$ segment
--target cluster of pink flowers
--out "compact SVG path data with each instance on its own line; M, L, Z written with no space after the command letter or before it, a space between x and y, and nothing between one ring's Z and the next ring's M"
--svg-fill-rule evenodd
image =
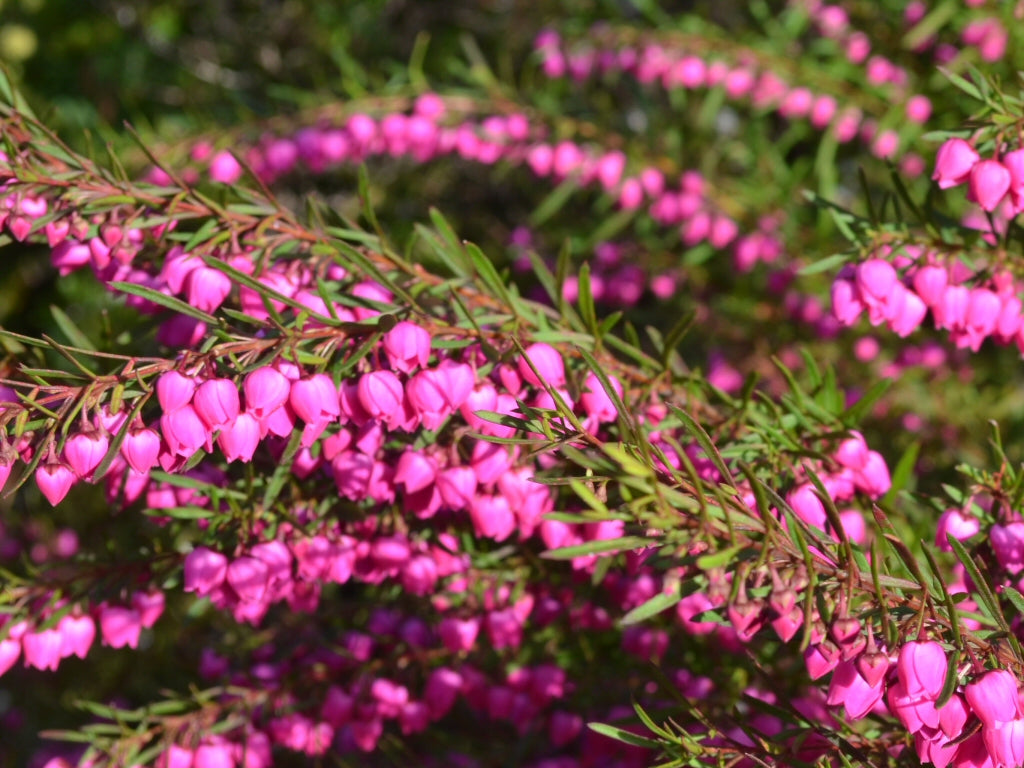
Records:
M586 40L571 50L566 49L560 36L554 30L543 30L535 40L535 48L542 58L542 69L549 77L562 77L568 74L580 82L594 75L625 72L644 84L659 83L667 90L721 87L730 99L748 99L753 107L760 109L772 108L788 120L807 119L816 130L832 129L838 141L844 143L860 138L870 145L872 153L881 158L894 158L900 153L900 135L892 129L879 130L876 120L866 118L858 107L841 108L838 99L831 94L815 93L804 86L793 86L771 69L762 67L750 53L734 64L719 58L708 61L698 53L654 43L635 47L621 44L613 49L596 49ZM915 95L906 100L905 113L911 123L922 124L931 116L931 104L925 96ZM905 172L915 176L924 170L923 160L915 155L908 155L903 162ZM881 83L903 71L876 56Z
M165 597L162 591L152 589L145 592L134 592L125 606L102 602L91 611L84 611L76 606L64 611L55 622L49 621L51 611L41 612L34 621L6 619L0 626L0 676L11 669L23 653L24 666L44 670L56 671L61 661L72 656L85 659L96 638L98 621L100 638L104 644L113 648L138 647L142 630L152 627L164 611ZM58 610L66 607L58 602L53 609Z
M967 199L978 204L983 210L990 213L996 211L1004 202L1008 202L1014 216L1024 209L1024 148L1007 151L1000 156L983 160L967 140L952 137L941 146L936 157L935 170L932 177L942 189L947 189L966 183L968 187Z
M857 265L844 267L832 287L832 310L841 324L851 326L866 312L872 325L886 324L899 335L905 337L918 328L930 310L937 329L948 331L956 346L977 351L987 337L1001 344L1015 343L1024 353L1022 305L1016 282L1008 273L1000 272L991 277L991 284L969 287L962 282L973 274L958 261L951 269L928 257L900 255L893 264L880 258L869 259ZM905 268L902 279L896 267Z

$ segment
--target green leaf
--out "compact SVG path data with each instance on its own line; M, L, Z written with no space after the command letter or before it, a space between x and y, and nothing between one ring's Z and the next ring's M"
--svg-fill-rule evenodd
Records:
M652 544L651 540L643 537L633 536L627 536L613 539L592 541L581 544L542 552L541 557L554 560L566 560L593 554L607 554L630 550L646 548Z
M112 281L108 284L113 288L122 292L148 299L154 303L211 325L217 325L219 321L214 316L202 311L179 299L139 284L117 281Z
M51 305L50 309L53 317L58 326L74 347L84 350L93 351L97 350L88 338L77 326L65 312L55 305Z
M629 611L620 621L620 625L627 626L642 622L673 607L680 602L682 596L678 585L670 592L661 592Z
M592 730L600 734L620 742L635 746L653 749L661 749L662 744L655 740L639 736L629 731L612 726L599 723L588 723L588 727Z

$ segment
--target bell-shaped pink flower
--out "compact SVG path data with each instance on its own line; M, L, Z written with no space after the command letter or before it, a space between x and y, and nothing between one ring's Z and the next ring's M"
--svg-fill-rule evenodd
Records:
M164 414L172 412L190 403L196 388L196 383L194 379L183 374L178 371L168 371L159 377L156 384L157 397Z
M118 606L109 606L104 604L100 607L99 614L100 633L104 643L114 648L128 647L137 648L142 627L141 617L137 610Z
M948 283L948 271L944 267L932 265L925 265L916 270L913 277L913 284L914 290L924 303L929 307L935 306L941 301Z
M985 744L995 768L1013 768L1024 764L1024 719L1019 717L1006 722L1002 722L992 725L986 724L982 731Z
M870 259L857 266L855 274L856 285L865 303L869 304L876 303L881 304L886 302L898 283L898 276L893 266L887 262L880 259Z
M611 397L602 384L600 380L593 372L589 372L584 381L583 390L580 395L579 404L587 415L600 423L614 422L618 416L616 409ZM609 381L619 398L623 395L622 386L616 377L610 376Z
M89 429L75 434L68 438L65 444L63 453L65 461L78 478L86 478L99 465L106 454L109 447L109 441L106 435L96 430Z
M296 415L306 423L303 433L303 446L308 447L319 437L328 424L339 419L341 411L338 391L330 377L321 373L306 379L300 379L292 382L289 399L292 409Z
M133 593L131 599L132 608L138 612L143 629L152 627L164 612L166 601L164 593L155 587L148 591Z
M155 764L155 768L193 768L193 761L194 753L189 749L173 744L157 757Z
M290 382L281 372L274 368L265 366L248 373L243 384L247 412L260 422L287 402L290 392Z
M947 534L952 536L959 541L967 540L979 532L981 525L979 520L972 515L968 515L957 509L948 509L940 517L936 525L937 530L935 542L937 547L943 551L952 551L952 546L948 543Z
M953 138L946 141L940 148L937 154L935 169L932 179L936 181L941 189L946 189L965 182L980 158L977 152L963 139Z
M927 313L927 307L924 301L915 293L909 290L904 293L904 300L890 319L890 327L900 338L905 338L915 331L922 323Z
M209 430L219 430L224 428L235 421L240 411L240 399L237 387L232 380L223 378L206 380L196 388L192 403L196 413Z
M424 690L424 700L429 710L431 719L435 721L442 719L451 709L463 687L464 677L452 669L442 667L431 672Z
M88 614L78 615L70 613L62 617L56 626L62 638L61 656L66 657L74 655L82 659L86 657L94 641L96 634L96 626L92 617Z
M403 373L411 373L419 367L425 367L429 359L431 348L431 337L425 329L409 321L400 321L382 337L382 346L390 364L396 370Z
M134 471L140 474L147 474L157 463L161 445L161 438L155 430L148 428L131 427L128 431L121 445L120 451L125 460Z
M997 208L1010 188L1011 181L1010 172L997 160L990 159L980 161L973 166L969 178L969 198L977 202L985 211L992 212Z
M404 401L404 390L401 382L395 374L389 371L380 370L364 374L360 377L357 387L357 393L360 404L371 417L379 420L392 428L403 419Z
M170 412L166 412L161 416L160 423L162 435L171 455L180 457L186 460L195 454L210 438L210 433L190 403Z
M402 485L407 493L414 493L428 487L434 483L438 472L437 463L433 458L419 451L411 450L405 450L399 458L395 466L394 481L396 485Z
M973 711L985 726L991 728L1020 718L1022 713L1018 693L1018 682L1014 675L1007 670L999 669L987 672L966 685L964 691L965 698Z
M248 413L241 413L233 422L222 429L218 436L217 442L229 463L239 459L245 462L250 462L260 442L260 426L256 419Z
M858 488L871 497L876 498L885 494L891 486L891 478L884 458L877 451L869 451L864 467L854 472L854 480Z
M854 282L846 279L837 279L833 284L831 290L832 310L835 317L843 326L853 326L865 309L858 290Z
M269 568L262 560L248 556L241 556L231 562L226 571L226 579L229 584L243 602L258 602L264 598L269 580Z
M206 741L197 747L193 757L192 768L235 768L234 749L228 741Z
M13 667L21 653L22 646L20 640L10 637L0 640L0 677Z
M833 706L841 704L845 707L847 715L851 720L855 721L865 717L880 700L885 691L885 686L880 684L875 687L870 687L857 670L855 664L851 661L844 661L838 665L833 675L828 694L827 703Z
M502 496L498 496L482 494L472 500L469 507L470 518L477 535L489 538L499 542L505 540L514 532L516 525L515 517L509 506L508 501Z
M184 564L184 591L189 592L196 592L199 596L204 596L217 589L224 583L227 575L228 560L223 554L215 552L205 547L200 546L194 549L186 556Z
M525 381L536 387L542 386L541 381L546 385L554 387L561 387L565 385L565 373L564 362L560 353L548 344L536 341L524 350L525 354L518 361L519 371Z
M49 461L39 465L35 473L35 479L40 490L50 503L54 507L64 499L75 481L75 474L63 464L57 462Z
M438 626L438 632L442 641L446 648L453 653L472 650L475 645L480 627L479 619L472 617L465 619L460 619L452 617L445 617Z
M231 292L232 282L229 276L220 270L205 265L201 265L191 271L185 282L185 293L188 303L199 310L209 313L214 311L220 307Z
M787 498L787 502L799 518L811 526L824 530L827 525L827 517L823 503L810 483L803 483L790 492Z
M945 682L947 670L947 657L941 645L933 641L916 641L906 643L901 647L897 662L897 671L908 695L914 697L937 699Z
M443 360L435 370L445 384L444 393L452 410L460 408L466 401L475 386L475 376L472 368L467 363L459 363L452 360Z
M434 369L428 369L417 372L409 379L405 386L405 392L410 406L419 418L422 425L426 430L437 430L451 414L452 409L447 396L445 380L443 374Z
M469 506L476 494L478 483L476 474L470 466L452 466L443 470L436 475L436 484L444 505L454 511L458 511Z
M21 644L24 655L24 663L26 667L32 667L42 670L56 671L59 665L63 641L61 633L55 628L50 628L45 630L31 631L26 632L21 638Z
M1024 522L1011 522L1004 526L1000 524L993 525L989 532L989 540L997 561L1003 568L1011 573L1018 573L1024 566Z

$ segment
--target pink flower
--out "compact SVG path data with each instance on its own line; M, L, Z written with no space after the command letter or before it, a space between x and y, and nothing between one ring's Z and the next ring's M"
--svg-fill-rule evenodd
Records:
M269 568L262 560L248 556L241 556L233 561L227 566L226 575L226 580L238 596L244 602L257 602L262 600L266 592L269 579Z
M138 611L129 608L105 605L100 606L99 615L101 636L105 644L115 648L127 647L137 648L142 627L141 617Z
M24 662L26 667L32 667L42 670L56 671L60 662L63 640L61 633L55 627L44 630L26 632L21 638L21 644L24 654Z
M156 386L158 401L165 414L176 410L190 403L196 388L195 380L177 371L170 371L161 375L157 381Z
M251 461L260 440L260 428L256 419L248 413L243 413L238 415L234 422L223 428L219 434L217 442L229 463L240 459L245 462Z
M981 160L973 166L969 176L968 199L975 201L986 211L990 212L996 209L1010 188L1011 182L1010 172L997 160Z
M66 441L63 452L65 461L78 478L86 478L100 464L109 447L109 442L105 434L91 429L74 434Z
M75 481L75 477L71 470L61 463L51 461L39 465L35 473L35 479L40 490L50 503L54 507L64 499Z
M357 391L359 402L371 418L377 418L391 428L395 427L404 417L403 413L404 393L402 383L395 374L389 371L374 371L361 376L357 386Z
M946 189L965 182L979 160L979 156L967 142L958 138L953 138L946 141L940 148L937 155L935 170L932 179L938 181L940 189Z
M1022 713L1018 693L1018 681L1011 672L1001 669L990 671L973 680L965 686L964 693L967 701L973 711L987 728L993 728L1020 718ZM1019 761L1012 764L1018 765Z
M536 387L547 385L554 387L560 387L565 385L565 374L564 363L560 353L548 344L537 342L526 348L518 363L519 372L526 381Z
M217 589L224 583L227 573L228 562L226 556L201 546L194 549L186 556L184 564L184 591L189 592L196 592L199 596L204 596Z
M280 371L268 366L264 366L249 373L244 380L243 387L246 403L246 411L259 421L263 420L287 401L290 393L290 382Z
M210 431L219 430L233 423L239 414L240 406L240 399L238 389L234 382L229 379L209 379L198 386L193 397L193 406L198 416Z
M145 474L156 465L161 445L161 438L157 432L150 428L131 427L121 445L120 451L128 464L134 471L140 474Z
M909 696L937 699L945 682L947 670L947 657L940 644L932 641L916 641L906 643L901 647L897 663L897 670L900 680Z

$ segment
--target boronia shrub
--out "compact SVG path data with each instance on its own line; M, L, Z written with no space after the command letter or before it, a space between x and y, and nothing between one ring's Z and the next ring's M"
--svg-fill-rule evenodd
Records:
M584 768L921 765L998 768L1024 765L1024 538L1021 394L1024 98L1016 68L1022 6L1008 2L791 2L630 4L608 9L518 2L507 41L465 29L464 51L431 57L421 34L405 68L391 58L347 64L342 88L297 95L291 107L163 133L126 127L98 151L14 73L0 79L0 226L10 309L0 313L0 764L45 767L268 768L275 765Z

